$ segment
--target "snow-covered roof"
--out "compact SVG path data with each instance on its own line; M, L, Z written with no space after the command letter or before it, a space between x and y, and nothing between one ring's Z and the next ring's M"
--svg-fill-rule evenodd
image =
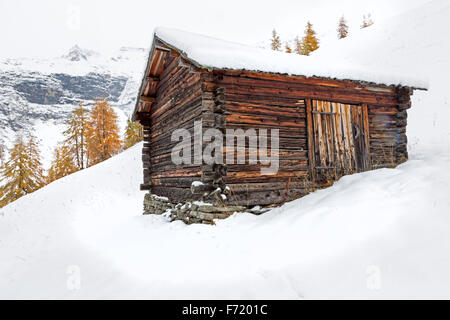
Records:
M321 58L312 56L304 56L274 51L222 40L211 37L169 28L155 28L155 37L180 52L189 60L199 66L212 69L221 69L242 70L282 74L343 80L361 81L385 85L398 85L425 90L428 86L428 82L410 75L390 74L386 72L380 72L378 68L369 68L356 65L347 61Z

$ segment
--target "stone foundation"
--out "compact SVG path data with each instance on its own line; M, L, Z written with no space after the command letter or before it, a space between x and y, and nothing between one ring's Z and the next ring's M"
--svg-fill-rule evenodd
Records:
M225 219L237 212L248 212L254 214L263 214L271 209L261 209L257 208L250 209L243 206L227 206L223 204L216 204L198 201L181 203L175 205L170 203L169 199L149 193L145 195L144 202L144 214L155 214L159 215L166 214L172 222L178 220L190 224L198 223L205 224L214 224L214 220L219 219Z

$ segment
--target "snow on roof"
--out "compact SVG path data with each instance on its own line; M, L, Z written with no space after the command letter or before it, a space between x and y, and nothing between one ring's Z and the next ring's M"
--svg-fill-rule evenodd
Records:
M242 70L312 77L359 81L388 85L400 85L415 88L426 89L428 85L427 81L411 76L381 72L376 68L369 69L343 60L325 59L318 57L284 53L221 40L211 37L169 28L155 28L155 37L156 37L175 49L182 52L186 58L198 65L206 68L221 69Z

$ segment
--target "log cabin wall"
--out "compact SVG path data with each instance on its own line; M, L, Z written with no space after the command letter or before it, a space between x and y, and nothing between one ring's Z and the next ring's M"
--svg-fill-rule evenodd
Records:
M203 168L199 165L190 165L176 166L171 160L171 151L178 142L171 142L171 136L174 130L184 128L194 135L194 122L201 118L202 108L202 91L200 74L187 65L178 56L171 56L167 58L165 68L160 77L157 91L156 100L148 114L140 121L144 126L144 147L143 151L144 167L144 183L151 186L150 193L169 198L171 202L176 203L195 198L190 191L191 183L201 179Z
M397 105L379 105L375 104L369 105L370 144L371 161L372 169L390 167L394 167L408 160L407 141L406 131L407 123L407 111L411 106L410 98L412 94L411 90L407 88L397 88L396 93Z
M268 129L268 147L270 151L270 129L279 129L279 170L277 174L269 176L261 176L261 164L248 164L249 152L248 148L249 138L246 139L246 164L237 164L236 159L234 164L226 163L226 174L223 180L231 190L228 201L231 205L242 205L246 206L275 204L294 199L307 194L309 189L306 120L306 109L304 96L300 93L294 91L290 83L232 73L217 73L213 79L205 79L206 86L221 88L224 96L225 121L227 129L255 129L257 133L259 129ZM230 151L224 149L224 160ZM234 153L234 159L238 155Z
M231 188L231 195L228 200L230 204L248 206L278 204L298 198L309 193L315 188L320 188L328 185L315 180L314 164L311 159L311 148L309 144L308 123L314 121L308 115L307 104L313 104L313 99L360 106L366 116L365 121L368 128L368 164L364 165L364 170L395 166L407 160L406 111L410 106L411 91L405 88L399 88L358 84L354 82L303 78L243 71L217 71L203 76L204 90L211 91L219 89L222 93L225 118L225 128L230 129L280 129L280 145L279 149L280 167L277 174L270 176L264 176L260 174L261 165L239 164L227 164L222 181ZM334 181L340 177L336 175Z

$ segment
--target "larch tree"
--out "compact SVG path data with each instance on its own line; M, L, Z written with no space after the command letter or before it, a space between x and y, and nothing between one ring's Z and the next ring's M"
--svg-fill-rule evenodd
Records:
M313 28L313 25L308 21L306 26L305 33L305 34L302 40L301 47L301 54L304 55L309 56L311 52L316 51L319 47L319 41L316 36L316 33Z
M86 137L89 127L89 114L87 110L83 108L82 102L80 102L77 108L73 110L69 118L66 122L67 128L63 133L65 137L64 145L65 144L69 146L69 150L75 160L76 164L79 169L83 169L88 166L88 161Z
M0 188L0 208L16 200L41 188L45 183L42 166L40 161L39 150L35 137L30 134L26 142L21 135L17 135L13 147L9 150L10 156L9 160L7 161L1 171L1 177L3 184Z
M295 53L300 55L301 53L302 55L302 42L297 35L296 38L294 40L294 51Z
M32 176L34 180L39 187L38 188L42 187L45 183L44 172L42 165L38 142L37 143L36 138L32 133L28 133L26 142L27 150L27 154L29 158L30 166L32 170Z
M271 45L271 49L277 51L281 51L282 44L280 38L280 37L277 33L275 29L274 28L272 32Z
M337 30L338 34L338 39L342 39L347 37L349 32L349 28L347 24L347 22L344 16L342 16L339 21Z
M3 145L1 143L0 145L0 168L2 168L4 164L5 158L5 149Z
M366 15L363 15L363 21L361 25L361 29L369 27L373 25L374 23L374 19L373 21L372 17L370 13Z
M143 139L143 126L137 122L132 122L131 120L127 120L127 125L125 131L124 149L127 149L142 141Z
M56 146L54 153L54 157L52 161L50 169L48 170L47 181L49 183L55 181L73 173L79 170L74 160L71 150L70 146L63 144L57 147Z
M288 53L292 53L292 49L287 41L285 44L285 52Z
M89 164L92 165L96 164L108 159L119 152L121 150L122 142L120 139L118 124L118 118L112 107L109 104L105 98L100 100L96 100L94 105L91 110L87 135L86 137L87 149L89 156Z

